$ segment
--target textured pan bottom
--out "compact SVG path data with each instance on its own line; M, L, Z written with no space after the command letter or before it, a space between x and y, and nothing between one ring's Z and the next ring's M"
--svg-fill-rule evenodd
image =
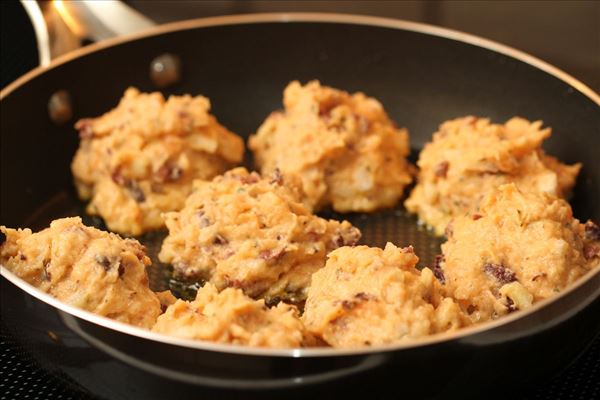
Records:
M416 218L400 207L369 214L360 213L340 214L329 212L319 213L323 217L341 220L346 219L361 230L362 236L360 244L382 247L389 241L400 247L412 245L420 259L420 266L426 266L431 265L435 257L440 251L440 245L443 240L432 235L430 231L418 224ZM150 287L155 291L172 290L175 296L188 299L194 297L199 284L190 284L173 278L171 266L159 262L157 257L162 241L166 235L166 231L149 233L137 239L146 246L148 254L154 262L149 269ZM85 225L107 230L101 218L89 216L85 212L85 204L80 201L74 193L62 192L46 203L25 222L25 226L30 227L35 231L47 228L52 220L64 217L75 216L81 216Z

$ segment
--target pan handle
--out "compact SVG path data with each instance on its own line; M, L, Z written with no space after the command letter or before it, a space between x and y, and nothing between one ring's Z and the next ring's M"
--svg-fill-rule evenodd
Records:
M156 26L155 22L130 7L122 1L116 0L105 0L101 1L89 0L56 0L48 1L20 0L33 25L37 41L40 65L44 66L49 64L52 59L90 43L99 41L144 30Z

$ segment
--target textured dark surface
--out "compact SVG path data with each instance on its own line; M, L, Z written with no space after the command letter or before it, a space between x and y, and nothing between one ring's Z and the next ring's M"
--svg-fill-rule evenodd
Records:
M95 398L74 382L59 378L40 367L31 355L17 342L3 331L0 331L0 400L24 399L39 400L91 400Z
M91 400L98 399L73 382L63 378L59 378L42 369L28 352L21 347L15 340L0 331L0 400L18 399L45 400L68 400L72 399ZM561 399L588 400L600 398L600 337L598 337L588 350L583 355L561 374L545 382L537 382L522 392L513 394L512 398L527 400L550 400Z

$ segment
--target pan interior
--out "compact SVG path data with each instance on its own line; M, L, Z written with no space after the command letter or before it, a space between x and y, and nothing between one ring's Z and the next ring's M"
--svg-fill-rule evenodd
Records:
M425 226L419 225L416 216L409 214L400 203L396 208L383 210L373 213L359 213L341 214L330 211L325 211L318 214L324 218L348 221L361 230L363 236L358 244L380 247L384 247L387 242L391 242L398 246L405 246L412 245L420 259L419 265L423 267L431 265L436 255L440 253L440 248L443 238L436 238ZM168 232L163 230L148 233L136 238L146 247L148 255L152 260L152 264L148 269L151 290L162 291L170 289L176 297L187 299L193 299L200 284L182 281L174 278L172 267L159 261L158 256L162 242ZM85 204L78 199L74 191L63 191L51 199L33 214L24 225L35 231L45 229L53 219L74 216L81 216L85 225L92 226L103 230L107 229L101 218L85 214Z
M567 163L582 162L583 168L571 200L576 217L584 221L589 218L600 220L600 160L598 156L600 116L598 105L565 81L539 70L534 66L502 53L463 42L420 32L386 27L313 21L309 22L244 24L197 27L144 37L83 55L33 77L2 99L0 147L0 224L12 227L30 227L35 230L46 228L52 219L81 214L86 224L103 228L101 220L88 217L74 192L69 166L79 142L72 123L81 118L97 116L114 107L128 85L146 92L158 90L148 76L149 65L155 57L165 53L177 54L182 64L182 78L179 83L164 90L164 94L203 94L211 100L213 114L227 128L247 138L273 110L281 108L282 92L289 81L319 79L322 84L353 92L361 91L381 102L392 120L409 130L414 158L442 121L466 115L482 116L501 123L516 115L543 122L553 128L553 135L543 144L547 153ZM398 246L413 245L423 267L430 264L439 250L440 241L423 228L400 207L371 214L323 215L348 220L363 231L362 245L382 246L389 240ZM161 290L171 287L178 296L190 296L187 285L171 280L170 269L158 263L156 257L164 233L157 232L141 238L155 262L150 271L152 289ZM73 118L68 124L56 125L47 116L48 99L58 90L67 90L73 102Z

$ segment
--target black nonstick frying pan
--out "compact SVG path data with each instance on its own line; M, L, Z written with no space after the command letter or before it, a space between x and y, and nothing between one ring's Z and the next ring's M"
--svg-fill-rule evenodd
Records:
M12 227L44 228L53 218L84 213L73 189L69 165L79 141L72 125L78 118L98 115L114 107L128 85L147 91L158 90L148 72L152 59L167 52L180 58L181 72L179 83L162 90L166 94L203 94L210 98L216 118L235 133L248 137L270 112L281 107L282 90L289 81L319 79L323 84L351 91L362 91L380 100L393 120L409 129L414 158L442 120L472 114L503 122L515 115L542 121L555 132L544 148L567 163L582 162L584 166L571 201L577 218L600 220L600 97L586 86L542 61L501 45L458 32L412 23L378 18L321 14L268 14L212 18L166 25L144 34L94 45L54 61L49 67L33 70L1 92L1 189L0 224ZM600 329L600 270L593 271L556 297L496 321L412 343L354 350L326 349L271 350L228 346L166 337L126 325L65 305L24 283L2 267L1 310L3 324L44 366L106 398L272 398L357 396L373 398L382 393L406 397L493 396L559 371L587 346ZM439 241L423 230L400 208L369 215L344 215L364 232L362 243L381 246L388 240L400 245L412 244L425 266L439 250ZM59 90L69 94L73 118L59 125L48 116L48 99ZM153 289L163 289L169 285L168 275L156 266L150 272ZM157 235L151 235L141 240L156 250Z

